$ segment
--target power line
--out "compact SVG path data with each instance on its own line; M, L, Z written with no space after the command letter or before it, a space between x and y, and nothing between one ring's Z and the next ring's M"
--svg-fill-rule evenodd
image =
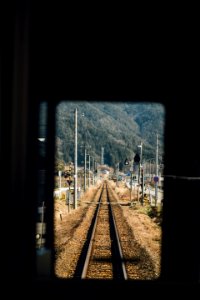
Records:
M163 175L163 177L166 177L176 179L188 180L192 180L197 181L195 180L200 180L200 177L195 177L185 176L171 175Z

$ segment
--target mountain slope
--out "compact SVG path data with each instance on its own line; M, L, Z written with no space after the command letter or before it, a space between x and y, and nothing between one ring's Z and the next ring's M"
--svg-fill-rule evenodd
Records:
M132 159L138 150L138 145L143 141L143 157L150 158L155 157L156 137L156 131L159 135L159 143L160 153L163 153L164 118L164 110L162 106L158 104L152 104L148 103L144 104L127 102L115 102L67 101L59 103L56 113L56 158L66 162L73 161L74 141L74 111L76 107L78 111L78 163L83 165L83 147L85 143L88 151L95 159L100 162L101 152L101 147L104 147L104 159L105 163L113 166L118 162L123 162L125 158Z

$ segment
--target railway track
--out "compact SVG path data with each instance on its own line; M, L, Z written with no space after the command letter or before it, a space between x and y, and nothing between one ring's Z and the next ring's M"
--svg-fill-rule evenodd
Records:
M153 262L147 252L136 240L134 236L133 230L129 225L125 217L117 196L109 182L105 181L93 197L93 200L87 210L84 218L80 219L81 222L74 227L74 231L66 244L62 248L62 252L58 255L62 255L56 266L58 276L68 278L72 278L76 280L100 279L107 280L130 280L128 279L144 280L155 279L156 275Z
M81 276L82 279L88 279L92 278L99 279L127 279L127 275L126 270L124 263L122 251L113 212L112 207L108 193L108 188L106 183L104 183L95 216L95 221L93 222L93 226L91 236L83 269Z
M97 207L87 236L86 241L81 253L74 276L74 278L89 279L111 279L115 280L140 279L150 279L155 278L155 274L153 264L147 252L137 243L129 226L124 217L120 206L116 198L112 189L107 182L104 182L99 198Z

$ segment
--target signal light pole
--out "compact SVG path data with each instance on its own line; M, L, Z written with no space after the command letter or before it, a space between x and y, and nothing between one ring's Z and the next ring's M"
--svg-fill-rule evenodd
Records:
M130 178L131 176L130 181L130 205L132 206L133 205L132 198L132 192L133 178L133 161L131 161L130 174Z

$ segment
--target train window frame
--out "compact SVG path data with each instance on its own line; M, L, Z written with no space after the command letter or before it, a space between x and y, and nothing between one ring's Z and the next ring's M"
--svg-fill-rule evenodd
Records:
M8 200L2 202L6 218L4 224L10 231L2 229L4 245L2 258L5 262L2 273L7 281L6 292L15 291L21 295L27 294L25 287L29 288L30 295L43 296L57 294L78 296L83 295L95 297L91 289L100 296L104 296L107 289L121 296L138 291L140 296L147 291L155 293L160 286L172 296L170 287L176 287L184 293L187 288L194 291L195 287L199 288L200 279L199 232L200 225L198 196L199 190L200 162L199 156L200 148L198 141L199 129L199 112L197 98L193 90L194 85L189 86L185 72L181 77L180 84L175 91L170 90L177 87L177 73L174 67L177 63L171 62L168 55L164 56L165 65L158 59L159 68L155 68L156 60L149 55L142 55L139 60L137 53L130 52L131 56L120 53L121 60L116 60L111 51L103 42L98 52L93 55L93 49L97 49L101 41L97 34L97 43L85 48L85 52L79 56L80 44L75 44L73 49L67 38L67 48L58 47L51 34L55 31L56 22L52 22L52 15L47 13L46 4L44 11L37 5L32 7L29 0L25 5L19 3L9 10L4 26L7 30L3 44L3 54L1 94L1 109L0 113L1 121L0 131L2 164L2 169L4 173L3 184L4 188L8 193ZM166 115L165 126L165 144L166 172L168 176L165 180L165 203L163 231L162 258L162 280L158 282L128 282L115 284L103 282L90 283L86 282L58 281L52 277L39 279L36 275L35 236L36 205L38 176L36 155L37 151L38 104L46 98L49 108L48 116L53 135L55 129L52 125L54 118L54 107L60 98L72 100L94 99L98 101L113 99L159 102L165 106ZM51 194L53 183L49 177L47 193ZM48 153L53 153L53 145L49 142ZM53 163L50 158L49 171L53 170ZM194 209L188 209L188 202L192 203ZM155 69L158 75L156 79L152 74ZM61 41L65 35L59 30ZM61 19L59 15L53 14L56 20ZM89 67L90 77L85 75ZM47 211L50 217L53 210ZM85 45L81 38L81 46ZM169 62L167 73L165 68ZM192 154L188 149L192 146ZM117 42L114 46L119 45L117 36ZM44 16L48 17L44 23ZM149 61L154 62L150 66ZM49 232L52 228L50 223ZM67 54L66 49L70 49Z
M46 186L46 191L51 191L48 194L47 198L51 197L52 204L51 202L50 208L47 212L47 219L48 221L47 226L49 226L49 230L47 230L47 237L48 241L47 246L43 251L36 256L36 260L37 270L39 270L40 276L36 275L36 277L41 279L47 277L57 281L62 280L70 280L66 278L60 278L56 276L54 268L55 261L54 252L54 222L51 221L54 219L54 210L53 199L52 195L53 195L52 187L49 183L47 188ZM56 101L52 103L48 104L48 110L47 116L48 114L47 123L47 143L46 148L52 150L46 155L53 155L53 162L51 158L51 166L49 172L51 175L54 167L55 151L55 139L56 138L52 139L52 132L55 133L56 121L55 117L56 113L56 109L59 104L66 101L70 101L71 99L65 100ZM164 117L165 115L165 106L162 102L158 101L151 101L137 100L131 100L133 101L128 100L127 103L136 104L140 103L141 104L159 104L163 106ZM152 281L161 281L161 270L160 272L160 276ZM42 256L47 257L43 260L47 263L41 264ZM87 101L84 99L80 100L80 98L72 102L81 101ZM165 120L163 120L164 125L163 131L164 137L165 127ZM47 183L52 182L52 178L48 178ZM110 102L106 99L104 99L99 102ZM40 269L39 264L43 266L44 271ZM122 103L119 98L115 103ZM148 282L152 280L140 280L143 282ZM48 131L49 133L49 140L51 144L50 146L48 140ZM51 122L50 130L48 124L48 122ZM54 121L52 125L52 116ZM162 256L161 254L160 260L162 260ZM51 264L49 269L48 264ZM135 280L130 280L131 283ZM112 103L113 99L109 101ZM92 98L91 101L95 101ZM49 223L49 219L51 220ZM38 271L35 272L38 273ZM162 245L162 240L161 243ZM104 281L106 280L101 280Z

